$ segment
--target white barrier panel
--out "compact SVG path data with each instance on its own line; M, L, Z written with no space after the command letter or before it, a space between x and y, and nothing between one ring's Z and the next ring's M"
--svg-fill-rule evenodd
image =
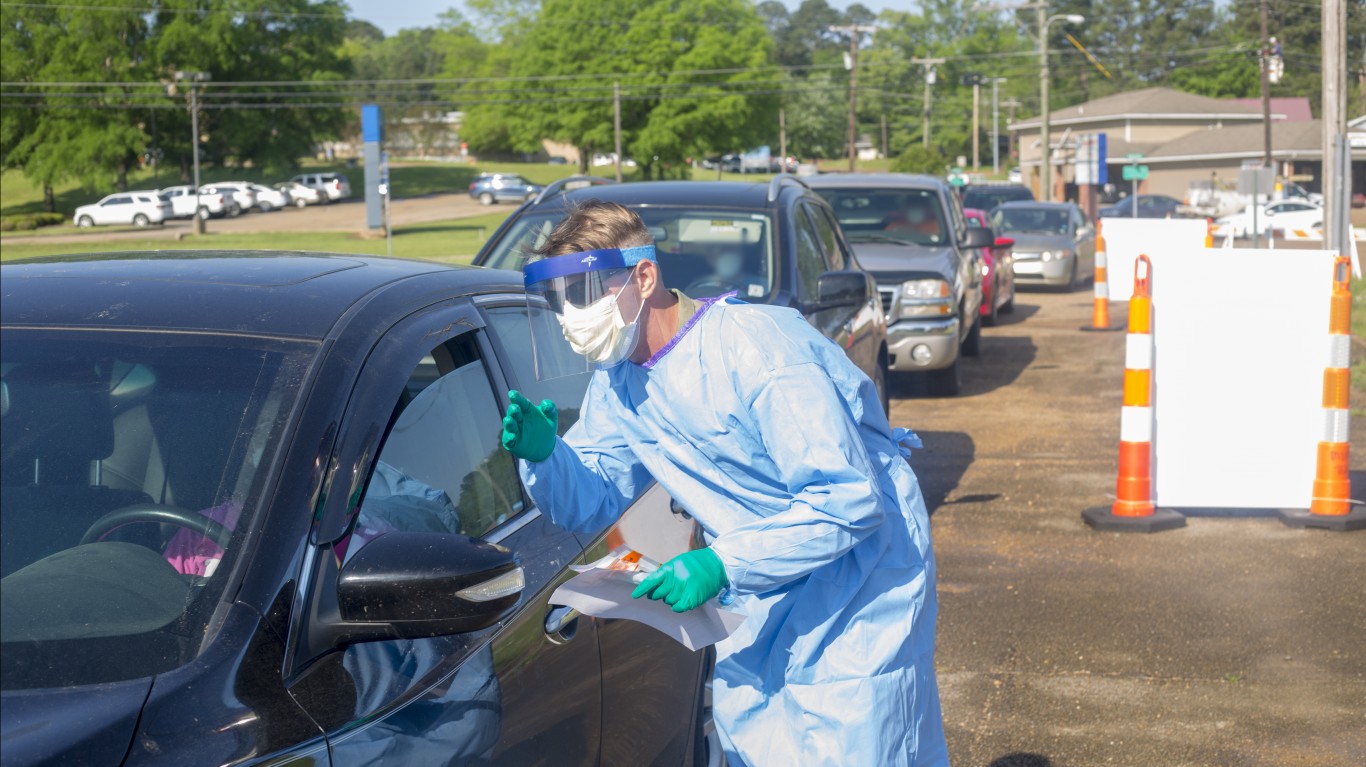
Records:
M1152 259L1164 251L1190 250L1204 247L1208 229L1205 219L1155 219L1103 218L1101 224L1107 250L1110 301L1128 301L1132 295L1134 263L1139 255L1146 254Z
M1163 508L1226 510L1309 508L1316 467L1316 448L1322 433L1322 379L1328 352L1328 326L1334 255L1324 251L1183 248L1148 253L1152 263L1154 359L1155 476L1154 501Z

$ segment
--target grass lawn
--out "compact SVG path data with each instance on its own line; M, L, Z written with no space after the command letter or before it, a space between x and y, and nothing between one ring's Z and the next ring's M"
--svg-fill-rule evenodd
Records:
M211 249L296 250L374 255L386 255L386 241L382 239L363 239L352 233L340 232L279 232L256 234L210 234L203 237L189 237L180 241L167 239L106 241L92 238L91 242L73 243L46 243L29 241L9 244L0 239L0 261L6 261L73 253ZM420 224L394 229L393 253L395 257L431 260L447 263L467 263L511 210L464 219Z

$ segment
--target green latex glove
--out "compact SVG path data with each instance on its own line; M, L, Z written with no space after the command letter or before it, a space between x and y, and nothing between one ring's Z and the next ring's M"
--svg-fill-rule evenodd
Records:
M549 457L555 446L558 422L557 408L553 402L547 399L538 406L534 405L515 389L509 392L510 403L502 422L501 445L515 456L533 462L540 462Z
M643 580L632 592L632 598L648 595L652 599L661 599L670 605L675 612L684 612L700 606L718 594L729 584L721 560L709 547L683 553L673 558Z

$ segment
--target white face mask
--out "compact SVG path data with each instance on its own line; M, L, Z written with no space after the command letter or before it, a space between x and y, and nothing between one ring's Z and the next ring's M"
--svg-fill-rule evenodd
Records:
M561 315L557 315L566 339L575 352L583 356L590 362L603 367L611 367L623 361L634 351L638 335L638 322L644 303L640 301L635 318L627 323L618 308L618 294L607 296L581 309L567 302Z

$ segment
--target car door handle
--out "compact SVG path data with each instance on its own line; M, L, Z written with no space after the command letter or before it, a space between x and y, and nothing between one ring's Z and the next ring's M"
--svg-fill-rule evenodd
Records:
M546 615L544 626L545 633L552 643L559 644L570 641L576 636L580 614L577 610L571 607L552 605Z

